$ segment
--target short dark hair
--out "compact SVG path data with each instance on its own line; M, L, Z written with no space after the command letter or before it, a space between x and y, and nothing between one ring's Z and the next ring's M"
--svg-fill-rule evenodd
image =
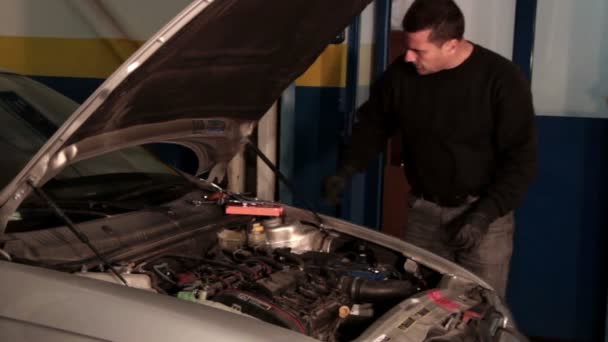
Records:
M462 39L464 34L465 26L465 22L463 14L457 4L452 0L415 0L408 10L403 19L402 24L404 31L410 33L428 29L431 29L431 34L429 40L435 43L442 43L451 39Z

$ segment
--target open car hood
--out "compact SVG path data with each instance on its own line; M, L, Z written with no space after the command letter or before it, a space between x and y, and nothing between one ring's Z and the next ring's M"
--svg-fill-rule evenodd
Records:
M150 39L120 67L71 115L22 170L0 193L0 227L4 227L8 216L14 211L31 190L29 184L39 187L72 163L126 147L156 142L172 142L185 145L193 150L199 158L199 166L225 165L239 150L256 123L286 87L305 71L332 40L372 0L240 0L196 0L186 8Z

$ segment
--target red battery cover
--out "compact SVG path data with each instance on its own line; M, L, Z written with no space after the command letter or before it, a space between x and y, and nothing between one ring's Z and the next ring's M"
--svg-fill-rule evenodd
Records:
M277 217L282 215L284 211L284 208L280 206L254 206L232 205L226 205L225 210L226 214L233 215L240 215L263 216L272 216Z

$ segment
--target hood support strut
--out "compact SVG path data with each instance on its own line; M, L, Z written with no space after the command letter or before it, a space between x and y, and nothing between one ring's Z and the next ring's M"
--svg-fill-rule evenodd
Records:
M260 149L251 142L251 140L247 139L247 146L253 150L257 156L261 158L266 165L270 168L281 181L282 183L286 185L294 196L297 197L293 184L267 157ZM306 199L302 198L301 199L304 203L305 207L314 215L320 228L324 228L323 220L310 203Z
M28 180L28 184L34 191L54 212L66 225L70 230L78 239L89 247L100 261L105 266L126 286L128 287L128 283L120 273L116 271L106 258L98 251L85 234L80 231L71 220L51 198L46 192L41 189L36 187L31 180Z

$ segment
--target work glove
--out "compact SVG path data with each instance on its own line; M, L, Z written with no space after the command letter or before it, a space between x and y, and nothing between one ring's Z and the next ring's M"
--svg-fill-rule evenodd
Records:
M446 227L447 237L446 243L455 251L469 251L477 248L486 234L491 223L491 219L485 214L481 212L473 210L469 210L449 222Z
M323 197L326 202L331 205L337 205L340 201L343 193L350 178L355 172L354 167L348 166L344 166L337 171L334 175L328 177L324 180L322 194L323 192Z

